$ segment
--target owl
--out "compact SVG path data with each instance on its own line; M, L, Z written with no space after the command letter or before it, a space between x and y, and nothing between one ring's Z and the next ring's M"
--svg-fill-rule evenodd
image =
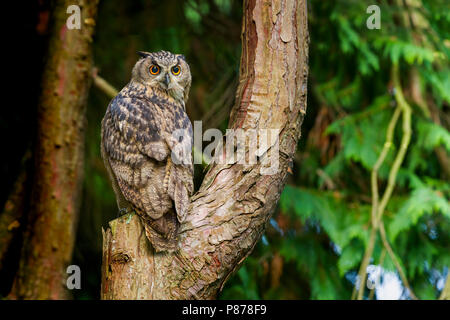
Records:
M101 144L101 153L115 193L120 213L135 212L139 216L144 226L146 235L156 252L177 250L177 237L178 227L186 217L190 200L193 190L193 166L192 159L193 129L185 109L191 84L190 68L183 55L162 51L152 53L139 51L140 58L133 67L131 80L110 103L102 121Z

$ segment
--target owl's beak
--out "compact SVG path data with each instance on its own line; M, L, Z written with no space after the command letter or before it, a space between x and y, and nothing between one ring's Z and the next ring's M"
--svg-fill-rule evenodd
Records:
M165 74L164 82L168 88L170 81L170 77L168 73Z

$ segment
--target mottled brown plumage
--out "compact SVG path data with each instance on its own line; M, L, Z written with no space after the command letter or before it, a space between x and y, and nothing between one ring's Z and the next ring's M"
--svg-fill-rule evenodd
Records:
M118 206L121 212L135 211L143 221L146 235L156 251L176 251L178 225L185 219L189 203L189 198L193 191L193 168L191 152L193 140L192 125L185 111L185 104L187 100L191 82L190 69L183 56L164 51L154 53L140 52L141 58L134 67L131 80L110 103L102 123L102 133L101 152L116 195Z

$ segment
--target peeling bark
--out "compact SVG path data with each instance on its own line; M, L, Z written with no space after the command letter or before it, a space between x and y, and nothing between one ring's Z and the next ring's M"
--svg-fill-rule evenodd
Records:
M308 67L308 38L306 1L284 0L263 1L249 0L244 2L244 14L242 30L242 50L239 86L237 90L236 101L230 116L230 129L279 129L279 167L274 175L263 175L260 170L266 167L263 160L274 147L273 144L256 164L242 164L234 162L229 164L214 163L206 175L199 191L192 197L187 220L180 228L180 249L172 254L163 253L155 254L146 241L139 218L135 215L128 215L112 221L104 234L103 260L102 299L215 299L226 281L250 253L264 231L265 225L275 208L285 183L288 169L292 163L300 133L300 129L306 109L306 95Z
M83 170L83 156L85 113L88 92L90 84L92 64L91 53L92 36L98 1L56 1L52 15L53 25L47 58L42 81L42 90L38 110L38 124L37 141L34 156L34 172L30 207L19 266L9 298L28 299L61 299L68 296L65 288L66 268L72 258ZM81 9L81 29L67 30L66 21L69 16L66 12L68 5L78 4Z

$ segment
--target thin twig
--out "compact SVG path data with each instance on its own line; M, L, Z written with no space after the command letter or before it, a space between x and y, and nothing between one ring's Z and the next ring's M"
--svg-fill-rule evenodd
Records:
M368 299L369 300L373 299L373 298L375 291L376 287L380 282L382 272L381 271L378 275L374 285L369 294ZM378 265L379 265L381 269L384 262L386 251L383 247L382 253L381 251L379 262Z
M367 268L374 249L377 230L379 228L382 241L384 246L394 263L405 286L409 290L411 298L417 299L409 284L405 275L388 241L385 233L384 224L382 220L385 209L394 189L397 175L400 167L403 162L411 137L411 108L404 98L399 78L399 70L398 64L394 64L392 70L392 76L395 93L394 93L397 104L397 108L388 126L386 137L386 142L380 155L372 171L371 177L372 199L372 209L371 213L372 227L368 245L363 258L358 275L360 285L358 289L357 299L362 300L364 291L364 284L366 280L367 272ZM402 113L402 138L400 147L390 170L386 188L380 203L378 203L379 199L378 186L378 171L385 159L389 149L392 144L394 131L400 112ZM351 298L354 299L356 291L356 285Z
M364 283L366 281L367 271L367 267L370 261L370 259L372 255L375 243L376 237L376 229L372 226L368 244L358 274L358 279L360 279L359 283L359 287L355 285L352 295L352 300L355 299L356 293L357 295L357 299L361 301L363 294L365 286Z
M394 94L398 105L402 111L402 126L403 134L400 147L396 157L389 173L388 182L385 192L379 206L378 211L378 221L380 220L386 206L392 194L393 190L395 186L395 181L400 167L404 159L411 137L411 108L404 98L399 78L399 74L398 65L394 63L392 74L395 92Z
M409 293L412 299L417 300L419 300L418 299L414 293L400 264L394 252L387 239L383 221L380 221L380 223L379 228L381 237L384 247L388 253L395 266L399 273L400 277L403 282L404 286L409 290Z
M398 106L395 110L387 129L386 140L381 153L375 164L371 174L372 200L372 220L373 226L377 227L378 218L377 214L379 210L379 203L378 180L378 172L382 165L387 155L389 150L393 144L393 137L396 125L400 115L401 110Z
M94 81L94 85L106 94L109 98L113 98L117 95L119 91L110 84L104 79L98 75L96 69L94 69L92 73L92 76Z
M376 238L376 231L378 224L377 220L378 204L379 198L377 176L378 178L378 171L387 156L389 150L393 144L393 138L395 129L401 110L399 107L397 107L388 125L386 136L386 141L380 155L375 164L371 174L372 202L371 220L372 224L372 228L367 248L366 249L363 260L361 264L358 276L360 280L360 285L358 289L358 300L362 299L364 291L364 286L362 285L366 279L367 273L367 267L370 261L371 256L372 256ZM356 286L352 295L352 299L354 299L356 294Z
M404 159L411 137L411 108L404 98L399 78L398 64L394 64L392 72L392 76L395 90L395 97L398 105L402 110L403 117L402 118L402 126L403 134L400 147L389 174L388 183L387 187L379 208L378 217L379 228L382 241L384 246L394 263L405 286L409 291L411 298L417 300L416 296L412 290L405 274L387 239L383 221L382 220L382 215L392 193L398 171Z

